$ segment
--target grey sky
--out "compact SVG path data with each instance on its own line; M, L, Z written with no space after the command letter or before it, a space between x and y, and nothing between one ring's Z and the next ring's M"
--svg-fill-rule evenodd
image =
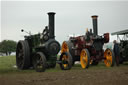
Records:
M61 42L68 39L67 35L68 36L70 34L85 34L86 27L87 28L92 28L92 21L91 16L94 15L98 15L98 33L101 34L105 33L106 32L113 32L125 29L128 29L128 2L116 2L112 1L108 2L95 2L81 1L75 2L77 1L70 1L65 2L61 1L62 2L53 1L55 2L47 1L49 2L43 1L10 1L12 2L6 1L2 1L1 4L1 40L8 39L12 39L16 41L23 39L23 35L27 35L25 33L21 33L20 31L23 27L26 31L32 31L30 32L35 33L42 32L42 31L47 24L48 26L48 17L47 13L51 11L56 12L55 19L55 31L56 39L60 41ZM112 39L116 38L114 37L110 38Z

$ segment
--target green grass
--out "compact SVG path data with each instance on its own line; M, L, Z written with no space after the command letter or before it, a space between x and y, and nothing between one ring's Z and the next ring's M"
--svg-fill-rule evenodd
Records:
M36 73L36 71L32 69L26 70L20 70L14 67L15 64L16 66L16 57L14 56L2 56L4 57L0 57L0 75L7 74L17 74L18 72L18 74L22 73L20 74L25 73ZM113 67L109 67L109 68L106 67L103 62L101 62L96 66L91 66L87 69L90 70L105 69L112 69L119 68L117 66ZM50 68L52 69L47 69L46 72L60 72L64 71L60 69L59 65L58 63L55 69ZM85 70L81 68L80 64L75 64L77 65L73 66L71 70ZM128 66L128 62L122 65L120 65L121 67L125 66L126 68Z
M7 74L15 74L19 73L17 74L22 73L20 74L25 73L35 73L36 71L32 69L26 70L20 70L14 67L16 64L16 57L14 56L2 56L4 57L0 57L0 75ZM50 68L52 69L47 69L46 72L57 72L62 71L59 66L58 63L55 69Z
M7 72L8 71L12 71L13 68L14 70L13 66L14 66L16 62L15 61L15 56L2 56L4 57L0 57L0 73Z
M31 72L35 72L32 70L22 70L24 71L19 70L13 66L16 65L16 57L14 56L2 56L4 57L0 57L0 74L4 74L13 73L22 73Z

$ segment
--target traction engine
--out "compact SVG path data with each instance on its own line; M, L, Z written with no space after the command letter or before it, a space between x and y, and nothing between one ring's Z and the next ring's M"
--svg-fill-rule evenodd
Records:
M108 67L114 66L115 58L114 59L114 54L112 50L108 48L107 48L104 52L103 47L104 44L109 42L109 33L105 33L102 35L98 35L97 22L97 20L98 16L94 15L96 16L92 16L93 26L93 33L91 28L89 32L88 29L85 34L86 35L83 35L75 37L70 37L68 41L64 41L62 44L61 51L60 61L61 60L65 62L59 66L63 69L71 68L73 64L74 66L75 61L80 61L81 65L82 69L83 67L84 69L89 67L89 65L97 65L99 62L100 61L104 60L105 65ZM70 61L68 60L72 61L67 63L66 62L66 61ZM71 59L73 60L69 60Z
M16 54L16 64L18 68L22 70L25 69L29 69L30 67L34 67L34 68L37 72L41 72L45 71L46 68L54 68L56 65L57 55L60 50L60 46L59 42L55 40L54 29L54 17L55 13L54 12L50 12L48 13L49 19L49 25L45 27L45 28L42 33L40 33L32 35L31 34L28 36L23 37L25 38L24 40L20 40L17 45ZM22 32L25 30L21 30Z

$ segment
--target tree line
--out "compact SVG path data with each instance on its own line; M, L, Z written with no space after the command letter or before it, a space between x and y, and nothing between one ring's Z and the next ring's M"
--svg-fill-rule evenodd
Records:
M7 56L11 54L12 52L16 52L16 41L10 40L2 40L4 41L0 42L0 53L6 54Z

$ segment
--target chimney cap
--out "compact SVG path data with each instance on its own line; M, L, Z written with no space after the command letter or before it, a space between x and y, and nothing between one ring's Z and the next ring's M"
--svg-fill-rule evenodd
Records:
M92 19L97 19L98 15L94 15L90 17L94 18Z
M48 12L48 14L57 14L54 12Z

